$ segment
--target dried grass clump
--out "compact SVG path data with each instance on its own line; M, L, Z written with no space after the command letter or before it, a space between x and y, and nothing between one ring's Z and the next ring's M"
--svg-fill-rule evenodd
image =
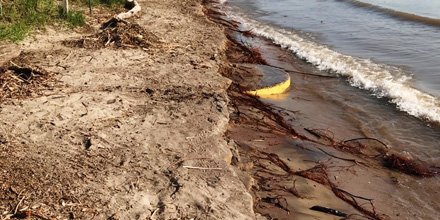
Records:
M39 93L43 90L52 87L53 81L51 80L53 75L45 70L39 67L31 65L26 64L21 62L22 56L14 59L5 65L0 67L0 102L8 98L22 98L32 96Z
M146 30L140 25L135 23L121 22L115 22L108 21L111 22L104 26L104 29L97 33L93 35L84 37L80 39L71 40L67 40L62 43L66 46L83 48L90 49L98 49L107 47L128 48L149 48L155 44L159 44L160 40L155 34Z

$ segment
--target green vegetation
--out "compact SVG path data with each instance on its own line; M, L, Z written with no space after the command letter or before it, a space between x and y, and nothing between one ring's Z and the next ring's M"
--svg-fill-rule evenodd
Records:
M9 40L15 42L23 40L32 29L43 27L43 26L57 22L65 22L68 26L73 27L81 26L85 24L85 17L83 13L84 12L71 10L67 15L64 15L60 9L57 0L4 0L0 2L0 40ZM124 0L91 0L91 6L102 5L113 8L122 4L126 1ZM71 0L69 4L79 4L86 11L89 0Z
M74 27L79 26L83 26L85 23L85 17L83 13L78 11L69 11L69 12L66 17L65 15L65 20L67 21L70 26Z
M24 39L29 30L29 26L21 22L17 22L13 24L0 24L0 40L5 39L12 40L10 41L16 42Z
M101 4L105 4L105 5L113 7L116 6L123 4L124 4L125 0L95 0L95 2L97 2Z
M106 7L114 8L118 6L123 5L125 2L125 0L72 0L72 2L77 2L83 5L87 6L89 5L89 1L92 6L103 5L108 6Z
M2 14L0 18L0 39L7 39L13 41L18 41L24 39L26 35L32 27L40 27L52 21L53 17L57 17L58 13L57 7L55 2L51 0L17 0L13 1L7 1L2 4Z

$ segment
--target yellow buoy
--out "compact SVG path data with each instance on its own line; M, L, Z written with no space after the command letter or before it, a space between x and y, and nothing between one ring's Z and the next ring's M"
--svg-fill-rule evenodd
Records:
M284 81L275 85L262 88L245 92L248 94L258 96L266 96L280 94L284 93L286 91L290 88L291 80L289 75L287 79L287 80Z
M282 94L287 91L290 87L291 81L290 75L286 72L280 69L264 65L253 65L247 67L253 68L256 72L257 75L261 76L260 81L245 93L256 96L268 96Z

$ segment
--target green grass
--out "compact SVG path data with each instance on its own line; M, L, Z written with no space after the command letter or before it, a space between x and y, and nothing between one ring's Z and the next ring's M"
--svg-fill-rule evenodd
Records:
M92 6L103 5L108 7L113 8L123 5L125 2L125 0L90 0L90 2ZM81 4L85 6L88 6L89 4L89 0L74 0L71 2L76 2Z
M85 24L85 17L83 13L78 11L69 11L69 12L65 18L66 22L71 26L73 27L82 26Z
M2 4L2 15L0 18L0 40L8 40L16 42L24 39L32 28L33 27L41 27L49 23L53 22L54 18L58 16L58 6L56 5L56 1L50 0L17 0L13 1L7 1Z
M18 0L10 1L2 1L2 12L0 16L0 41L5 40L16 42L25 39L29 32L34 29L43 27L43 26L57 22L66 23L68 26L73 27L83 26L85 23L85 17L82 11L71 11L66 15L63 14L59 7L57 0ZM92 6L103 5L112 8L118 7L124 4L125 0L91 0ZM70 4L79 4L86 11L89 0L69 0Z
M115 6L122 5L126 2L123 0L94 0L101 4L102 4L113 7Z
M17 42L23 40L27 35L30 29L30 27L24 23L18 22L19 23L7 24L0 24L0 40L9 40L15 42Z

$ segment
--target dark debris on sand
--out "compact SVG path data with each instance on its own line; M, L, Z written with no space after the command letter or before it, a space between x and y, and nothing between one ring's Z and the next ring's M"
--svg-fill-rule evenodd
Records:
M70 47L76 47L90 49L98 49L107 47L126 48L149 48L154 45L160 43L160 39L153 33L144 29L143 27L135 23L121 22L110 20L104 24L103 23L102 29L98 33L88 36L83 37L80 39L69 40L63 41L63 45Z
M40 93L45 89L51 88L53 85L53 74L37 66L31 65L28 61L27 54L23 53L14 58L1 67L0 65L0 102L8 98L22 98L32 96Z

